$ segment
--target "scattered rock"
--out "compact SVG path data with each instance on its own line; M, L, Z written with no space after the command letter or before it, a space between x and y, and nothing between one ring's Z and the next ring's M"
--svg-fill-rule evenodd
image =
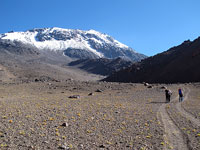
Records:
M79 99L80 97L80 95L71 95L73 96L69 96L69 98L74 98Z
M66 123L64 123L60 126L67 127L69 126L69 124L65 122Z
M49 144L49 142L47 141L45 141L42 143Z
M80 146L83 150L84 147L83 144L80 144Z
M165 86L163 86L159 89L167 89L167 87Z
M104 145L100 145L99 148L105 148L105 146Z
M58 149L63 149L65 150L70 149L65 145L61 145L63 146L59 146Z
M153 88L150 84L147 88Z
M60 80L55 80L57 79L53 80L56 82L60 82Z
M94 92L104 92L102 90L98 89Z
M69 150L70 148L65 142L64 144L58 147L58 149L60 149Z
M90 96L94 95L94 93L89 93L88 96Z
M29 150L30 149L35 149L35 147L31 145L32 146L27 146Z
M144 82L144 86L149 86L149 84Z
M35 79L35 82L39 82L39 79Z

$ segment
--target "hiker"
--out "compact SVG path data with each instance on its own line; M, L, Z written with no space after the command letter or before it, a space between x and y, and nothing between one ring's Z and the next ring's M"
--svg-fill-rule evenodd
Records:
M183 100L183 92L181 88L178 89L179 98L179 102L182 102Z
M170 101L170 100L172 93L170 90L166 89L165 91L166 99L166 103L169 103Z

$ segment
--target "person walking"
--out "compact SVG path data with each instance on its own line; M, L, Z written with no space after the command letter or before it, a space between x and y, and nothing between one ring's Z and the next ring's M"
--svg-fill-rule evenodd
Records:
M182 102L183 100L183 92L181 88L178 89L179 98L179 102Z
M166 103L169 103L171 99L172 92L170 90L166 89L165 91L166 99Z

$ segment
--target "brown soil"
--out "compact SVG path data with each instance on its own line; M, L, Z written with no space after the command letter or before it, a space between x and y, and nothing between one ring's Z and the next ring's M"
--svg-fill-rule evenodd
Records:
M189 149L193 149L197 150L200 149L200 127L199 122L200 120L197 118L185 108L189 107L190 109L192 106L187 104L191 103L188 101L192 100L189 98L194 96L191 95L193 94L198 90L192 85L186 85L188 86L183 85L182 86L178 86L178 87L182 87L184 88L184 92L185 98L184 96L184 101L181 103L178 102L178 97L175 97L171 103L166 107L168 113L175 126L178 127L181 133L185 144L186 142L188 150ZM200 112L196 105L192 110L191 112L195 112L194 114L198 112ZM177 90L176 85L173 85L172 89L174 90L174 93L177 93ZM193 102L197 103L198 99L193 99Z
M168 104L165 103L165 96L160 84L152 85L153 88L148 88L142 84L122 83L92 82L77 81L73 80L59 81L40 81L34 82L31 80L28 82L22 82L19 80L10 80L0 81L0 149L9 149L13 150L20 149L24 150L31 149L39 150L48 149L117 149L151 150L172 149L200 149L200 129L197 123L195 123L194 118L198 121L199 107L199 93L200 87L196 85L167 85L173 92L172 102ZM178 104L177 95L177 89L183 86L187 95L183 103ZM80 95L80 99L72 99L68 97L74 95ZM63 123L67 123L66 127L62 126ZM98 88L100 92L95 92ZM88 93L93 93L90 97Z
M153 89L148 89L142 85L136 84L99 83L93 82L94 83L69 81L68 82L39 83L28 83L24 84L10 83L9 84L1 83L0 88L1 101L0 102L0 118L1 124L0 128L1 134L0 142L5 149L58 149L65 145L72 149L99 149L102 147L110 149L162 149L163 145L160 144L163 140L163 127L158 120L156 115L160 105L153 102L160 102L160 98L162 94L157 88ZM69 95L76 95L80 95L80 99L69 99ZM67 121L69 127L64 127L60 126ZM99 88L104 92L94 92ZM95 93L91 97L87 94L91 92Z

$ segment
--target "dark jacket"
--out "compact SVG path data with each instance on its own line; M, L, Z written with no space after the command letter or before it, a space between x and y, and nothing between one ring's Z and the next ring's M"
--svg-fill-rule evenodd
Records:
M165 92L166 97L167 99L171 97L170 96L172 95L172 92L171 91L166 89Z

